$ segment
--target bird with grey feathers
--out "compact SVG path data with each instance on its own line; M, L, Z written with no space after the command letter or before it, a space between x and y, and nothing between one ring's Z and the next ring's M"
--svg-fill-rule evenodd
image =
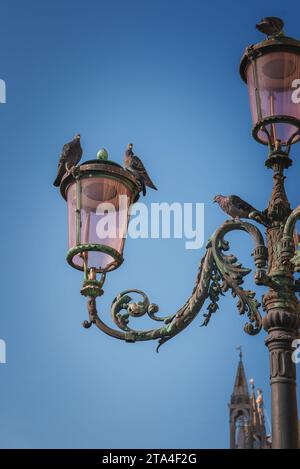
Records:
M73 140L69 142L64 145L62 150L58 165L58 169L56 178L53 184L55 186L60 186L63 177L66 173L69 174L72 168L76 166L79 162L82 156L82 148L80 142L80 134L76 134Z
M222 210L234 219L249 218L249 215L254 212L257 213L259 212L252 206L243 200L239 197L235 195L224 196L222 195L217 195L213 198L214 203L218 203L218 204Z
M157 191L156 187L150 178L140 158L133 153L133 145L131 142L127 147L124 157L124 163L125 169L131 172L135 176L141 187L144 197L146 194L146 186L147 186Z
M261 20L257 25L256 23L256 28L261 32L269 37L280 36L278 35L283 35L283 31L284 23L281 18L275 17L266 17Z

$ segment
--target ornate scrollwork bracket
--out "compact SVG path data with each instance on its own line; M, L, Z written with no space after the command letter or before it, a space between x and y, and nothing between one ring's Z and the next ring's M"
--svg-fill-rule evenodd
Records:
M84 327L90 327L93 323L103 332L113 337L130 342L158 339L157 351L162 344L169 340L187 327L201 310L206 300L210 301L204 316L203 326L207 326L212 316L218 310L218 299L230 289L232 296L238 298L237 306L240 314L247 314L249 321L244 327L245 332L251 335L255 335L261 330L262 322L259 310L260 304L257 300L253 291L242 289L244 278L252 270L242 266L233 254L225 254L229 249L229 243L223 239L229 232L237 230L247 232L253 239L255 246L252 254L256 268L256 276L263 274L267 261L267 252L262 234L256 226L250 223L234 220L228 220L218 228L209 241L199 267L195 286L191 295L182 307L174 314L164 317L157 316L158 306L152 303L144 292L135 289L123 291L113 301L111 307L111 319L118 329L112 328L104 323L99 317L96 306L96 295L89 297L88 302L89 321L84 322ZM130 319L141 317L146 315L151 319L162 323L161 327L147 330L135 330L129 326ZM133 301L132 294L141 296L142 301Z
M283 265L290 263L293 265L296 272L300 272L300 251L295 253L295 248L296 250L294 236L296 223L300 220L300 206L298 206L290 215L287 220L284 229L283 236L281 244L281 261Z
M212 245L213 253L217 268L221 275L223 281L221 287L222 293L231 290L233 297L239 297L237 306L240 314L247 314L249 321L244 327L245 332L251 335L255 335L261 330L262 324L261 316L259 310L260 304L255 297L255 292L248 290L244 290L241 286L244 281L244 277L250 273L251 269L245 268L239 263L234 255L230 255L226 256L223 252L229 250L229 244L224 240L224 236L228 233L232 231L238 230L247 232L251 236L255 243L255 248L252 254L256 268L257 269L254 276L255 279L262 275L266 275L265 270L267 263L267 251L262 234L257 227L247 222L229 220L222 225L215 233L212 239Z

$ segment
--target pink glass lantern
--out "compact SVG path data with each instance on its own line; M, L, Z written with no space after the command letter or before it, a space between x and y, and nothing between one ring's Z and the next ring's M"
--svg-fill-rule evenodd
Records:
M300 138L300 88L300 51L300 42L294 39L283 36L275 36L248 48L242 58L240 68L241 76L248 86L253 124L253 135L260 143L267 144L273 149L278 143L289 148L291 144L298 142Z
M69 175L62 181L61 190L63 197L67 200L68 212L68 233L69 247L67 259L71 266L87 273L91 271L105 273L119 267L123 261L123 252L129 219L129 212L131 204L138 199L138 188L134 177L115 162L100 160L92 160L84 163L76 169L75 173Z

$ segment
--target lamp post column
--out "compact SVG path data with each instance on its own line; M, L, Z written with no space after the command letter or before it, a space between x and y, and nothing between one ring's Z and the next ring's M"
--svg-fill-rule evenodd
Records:
M264 307L267 313L263 321L264 328L268 333L266 344L269 350L270 358L271 407L272 417L272 448L281 449L298 448L298 419L296 385L296 367L292 360L292 343L300 326L299 311L299 303L294 292L293 270L289 262L282 266L281 257L281 246L284 224L291 211L285 191L283 169L284 171L284 157L277 156L273 159L274 185L272 196L267 211L268 218L271 222L267 230L269 269L268 273L273 285L263 299Z
M270 289L270 292L265 299L267 314L264 321L264 327L268 332L268 336L266 340L270 355L270 369L272 428L272 448L277 449L281 449L298 448L298 418L296 388L296 370L295 365L292 360L292 342L295 337L296 324L299 328L299 318L296 312L296 305L294 301L285 299Z

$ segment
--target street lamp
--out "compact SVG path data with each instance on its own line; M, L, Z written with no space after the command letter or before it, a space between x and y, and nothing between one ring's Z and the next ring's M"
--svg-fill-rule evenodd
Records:
M125 211L128 215L130 206L138 197L139 185L134 176L114 163L106 161L89 161L76 168L62 180L61 193L68 202L69 218L69 243L68 262L74 267L84 271L84 283L81 293L88 297L89 321L84 321L84 327L89 327L93 324L110 336L130 342L158 339L158 348L186 328L202 309L204 303L208 302L203 323L206 327L217 310L219 297L229 290L238 301L237 306L240 314L245 314L249 317L244 329L250 335L258 334L263 327L268 334L266 340L270 355L270 380L272 392L272 448L298 448L298 419L296 389L296 368L292 360L293 342L297 336L300 324L300 304L296 295L300 290L299 282L294 278L294 272L300 269L299 255L295 253L294 235L296 222L300 219L300 208L292 211L285 191L284 172L292 163L289 153L291 146L300 140L300 104L292 100L295 85L300 77L300 42L284 36L282 31L277 31L259 44L247 48L241 62L240 71L248 86L254 125L253 138L264 144L268 144L270 149L266 165L273 170L274 187L268 207L263 212L253 212L248 217L263 225L266 230L266 240L257 226L252 223L229 219L219 227L209 240L196 277L196 283L191 295L178 311L164 318L157 316L158 306L150 302L145 293L136 289L123 291L113 301L111 307L111 317L117 328L108 326L98 314L96 306L96 297L101 295L106 272L116 268L121 264L124 239L97 240L97 224L102 212L96 208L104 202L111 202L111 206L120 211L116 196L120 194L129 196ZM233 254L228 254L229 244L225 239L228 233L237 230L247 232L254 242L253 257L256 270L254 274L255 284L269 288L262 297L264 317L260 314L260 303L255 297L255 292L243 289L244 279L252 270L242 266ZM161 327L145 330L136 330L131 327L131 319L147 315L153 320L161 322ZM141 294L142 301L133 301L131 294ZM125 234L128 218L120 231ZM101 279L97 280L97 274L101 274Z
M69 249L67 255L67 261L73 267L84 272L84 281L81 293L86 296L96 297L102 294L102 287L107 272L117 269L123 263L123 252L127 230L131 205L138 200L139 189L135 178L115 162L107 160L107 151L103 149L98 152L97 159L88 161L75 168L71 172L67 173L61 182L60 189L62 195L67 202L68 212L68 231ZM97 273L101 273L101 280L97 280Z
M259 142L268 145L270 150L266 165L272 168L274 163L274 156L286 156L281 162L287 169L292 163L289 154L291 145L300 140L300 41L285 36L282 31L275 35L271 36L257 44L247 47L240 63L240 73L243 80L247 83L248 87L253 124L253 136ZM300 271L300 255L298 252L293 260L296 271ZM295 231L294 240L297 249L299 242L299 236ZM291 248L293 251L293 242Z
M272 151L282 146L288 154L291 145L300 140L300 100L297 96L296 89L300 84L300 42L292 38L286 37L282 32L247 48L241 60L240 69L241 76L248 86L253 123L253 135L255 139L264 144L269 145Z

